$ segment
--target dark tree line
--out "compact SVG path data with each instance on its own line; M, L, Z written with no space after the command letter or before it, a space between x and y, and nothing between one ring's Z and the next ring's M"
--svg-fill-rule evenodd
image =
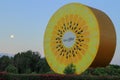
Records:
M47 63L45 58L41 58L40 54L38 52L34 52L30 50L29 51L18 53L15 55L13 56L15 57L3 56L0 58L0 72L5 71L13 73L17 73L21 74L26 73L45 73L50 71L50 68Z
M47 63L45 58L42 58L38 52L34 52L30 50L29 51L18 53L12 57L6 56L4 56L0 57L0 72L4 72L4 71L12 73L24 74L28 74L30 73L34 74L37 73L41 74L42 73L53 73L54 75L54 72L52 71ZM118 74L120 77L120 66L116 65L109 65L105 67L91 68L87 69L86 71L81 74L82 75L104 75L102 76L106 75L110 75L113 76L113 75L117 76ZM67 66L64 71L65 74L74 74L75 70L75 66L71 64Z

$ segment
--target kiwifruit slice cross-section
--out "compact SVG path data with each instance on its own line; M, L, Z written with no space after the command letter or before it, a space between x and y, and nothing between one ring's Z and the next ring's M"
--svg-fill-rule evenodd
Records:
M45 56L47 60L48 63L53 70L58 73L63 74L65 68L70 64L71 64L75 65L76 71L76 72L74 73L79 74L86 70L92 63L93 61L93 67L100 66L104 66L108 64L112 58L115 47L115 33L113 25L110 20L104 13L100 11L78 3L72 3L67 5L66 5L61 8L53 15L48 24L45 32L44 41L44 46ZM105 43L108 38L103 36L105 31L105 36L110 36L108 35L110 32L113 39L112 41L109 45L110 48L109 49L113 48L113 49L108 52L110 52L110 55L108 55L107 51L102 51L104 46L104 45L108 45L108 44L111 40L108 41L108 43ZM110 57L106 59L103 59L106 61L105 64L102 59L102 58L106 58L104 57L108 56ZM103 63L102 65L99 65L99 63ZM113 47L111 47L111 45L112 43ZM104 53L104 56L101 55ZM105 29L104 31L104 27L106 27ZM111 51L113 52L111 53L110 51ZM106 29L109 28L111 29ZM101 57L101 61L100 59Z

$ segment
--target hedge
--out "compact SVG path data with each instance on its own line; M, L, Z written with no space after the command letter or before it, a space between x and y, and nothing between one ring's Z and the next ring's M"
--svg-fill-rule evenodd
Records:
M86 75L66 75L52 74L13 74L2 72L4 73L0 73L0 80L120 80L120 76L100 76Z

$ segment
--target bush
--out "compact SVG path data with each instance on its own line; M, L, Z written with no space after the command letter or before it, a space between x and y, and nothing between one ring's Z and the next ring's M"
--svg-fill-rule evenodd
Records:
M103 76L109 75L105 72L107 71L103 68L96 68L93 72L94 75L98 75Z
M110 65L106 67L104 67L92 68L88 68L84 73L83 71L82 75L91 75L104 76L120 76L120 66L116 65Z
M44 74L57 74L55 72L51 70L52 71L50 71Z
M31 73L31 69L29 68L27 69L26 70L26 74L30 74Z
M18 73L18 71L16 67L12 65L8 65L5 70L6 71L9 73Z
M72 64L71 64L67 66L64 71L65 74L74 74L76 70L74 65Z
M35 75L31 74L33 75L29 74L25 75L27 74L18 74L20 75L16 74L3 74L5 75L0 74L0 80L120 80L120 76L93 76L83 75L85 76L81 75L83 76L77 75L65 75L51 74L33 74Z
M31 74L38 74L36 72L32 72Z

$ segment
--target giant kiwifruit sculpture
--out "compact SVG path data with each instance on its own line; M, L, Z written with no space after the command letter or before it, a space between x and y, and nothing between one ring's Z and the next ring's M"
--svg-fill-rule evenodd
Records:
M72 64L75 66L76 70L75 74L79 74L86 70L89 67L98 67L105 66L109 64L114 54L115 49L116 45L116 36L114 26L112 23L112 22L108 16L104 13L99 10L83 5L79 3L72 3L67 5L66 5L61 8L53 15L48 24L45 32L44 39L44 48L45 56L49 65L54 71L58 73L63 74L64 69L70 64Z

